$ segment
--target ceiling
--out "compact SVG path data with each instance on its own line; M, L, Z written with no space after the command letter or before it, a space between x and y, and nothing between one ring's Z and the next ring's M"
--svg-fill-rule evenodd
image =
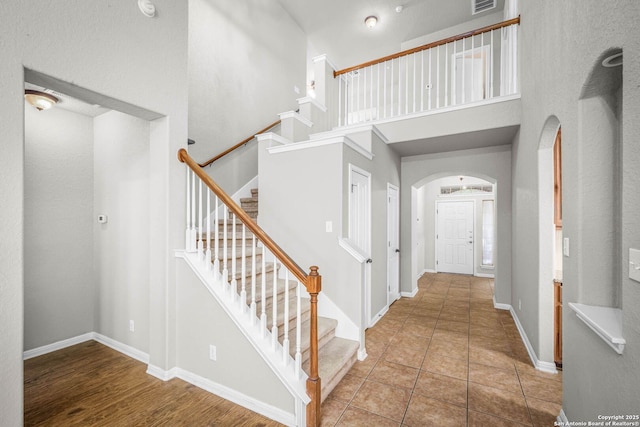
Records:
M472 0L305 0L279 0L284 9L289 13L307 35L310 43L319 54L327 54L328 58L340 69L400 51L403 42L448 28L485 15L501 11L504 6L504 0L497 0L496 8L472 16ZM364 19L372 14L379 18L378 25L371 30L364 25ZM396 13L396 6L403 6L402 12Z
M96 104L90 104L70 96L42 86L27 82L25 82L25 89L35 90L51 94L59 100L55 107L58 108L73 112L92 117L95 117L110 110L108 109Z

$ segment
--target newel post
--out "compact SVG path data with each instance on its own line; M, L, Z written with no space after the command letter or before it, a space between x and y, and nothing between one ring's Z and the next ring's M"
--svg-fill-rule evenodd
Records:
M320 421L321 415L320 411L321 403L321 379L319 378L318 361L318 338L317 315L317 307L318 295L321 290L321 277L318 273L318 267L313 265L307 278L307 290L310 295L310 370L306 385L307 393L311 399L307 407L307 427L316 427L320 425Z

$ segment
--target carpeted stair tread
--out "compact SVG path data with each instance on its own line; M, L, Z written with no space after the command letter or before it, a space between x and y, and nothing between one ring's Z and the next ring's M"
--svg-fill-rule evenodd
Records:
M357 360L357 352L360 344L357 341L335 337L319 349L319 375L321 379L321 401L324 401L331 392ZM306 372L308 372L308 361L303 366Z

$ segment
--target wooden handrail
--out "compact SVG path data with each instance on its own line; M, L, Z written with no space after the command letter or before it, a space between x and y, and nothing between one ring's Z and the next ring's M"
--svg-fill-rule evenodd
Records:
M281 123L281 120L277 120L266 127L258 131L251 136L241 141L235 145L217 155L202 163L197 163L201 167L205 167L209 165L219 159L223 157L249 142L257 135L265 132L271 129Z
M512 25L520 23L520 16L495 24L487 26L474 30L454 36L406 50L390 55L354 66L340 70L334 72L334 78L340 75L380 63L425 50L457 41L463 39Z
M189 166L209 189L228 207L230 211L240 219L249 229L287 268L292 273L307 287L307 275L288 255L284 250L280 248L256 222L252 220L249 216L227 193L222 190L204 170L188 154L186 150L183 148L178 151L178 159Z

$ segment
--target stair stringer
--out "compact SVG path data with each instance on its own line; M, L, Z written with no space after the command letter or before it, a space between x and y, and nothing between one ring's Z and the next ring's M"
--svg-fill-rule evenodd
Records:
M204 260L200 260L197 253L185 251L176 255L182 257L198 278L249 342L286 388L296 400L296 425L302 427L306 425L306 406L310 401L306 388L307 375L302 369L297 377L295 370L295 360L287 354L287 365L283 361L282 354L283 350L282 346L276 339L276 348L274 349L272 343L272 334L267 330L262 337L259 319L251 314L250 310L243 311L233 293L225 290L227 285L223 283L220 277L215 277L212 271L208 269Z

